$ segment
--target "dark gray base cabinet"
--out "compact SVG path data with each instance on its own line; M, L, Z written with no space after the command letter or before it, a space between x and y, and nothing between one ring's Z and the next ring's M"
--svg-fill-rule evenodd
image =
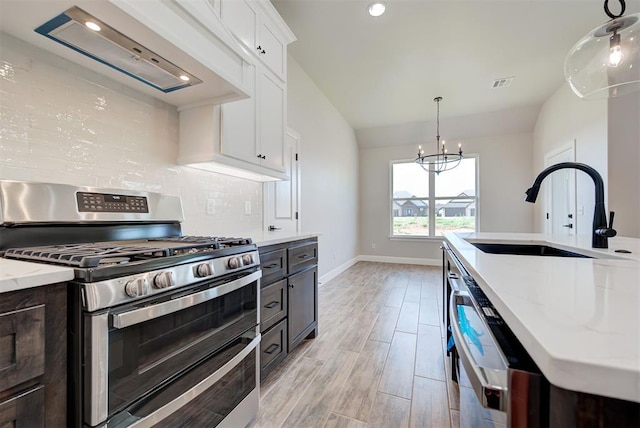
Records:
M317 336L318 305L317 238L288 242L259 248L262 273L260 302L261 306L261 380L271 371L297 346L306 338L312 338Z
M0 427L32 428L41 427L63 427L67 425L67 344L66 313L67 301L66 284L54 284L45 286L0 294Z
M318 317L317 310L317 267L313 267L289 277L288 282L288 324L289 328L288 343L288 350L291 351L303 340L309 336L315 337L317 328L317 321Z

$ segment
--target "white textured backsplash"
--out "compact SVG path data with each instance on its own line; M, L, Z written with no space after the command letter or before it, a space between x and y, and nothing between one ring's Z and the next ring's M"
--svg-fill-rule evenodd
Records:
M178 149L178 114L175 107L154 99L86 69L5 34L0 36L0 179L27 180L89 186L143 190L178 195L182 198L185 215L184 234L245 236L262 228L262 184L176 165ZM214 199L215 214L207 215L207 199ZM251 202L251 215L245 214L245 201Z

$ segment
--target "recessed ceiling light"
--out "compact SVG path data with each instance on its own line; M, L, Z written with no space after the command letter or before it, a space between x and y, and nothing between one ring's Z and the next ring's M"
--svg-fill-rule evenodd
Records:
M368 8L368 12L371 16L376 17L380 16L385 12L386 8L386 7L385 3L381 2L377 2L370 4Z
M94 31L101 31L101 27L97 24L96 23L91 21L87 21L88 22L85 22L86 27Z
M179 78L184 81L187 82L191 79L188 76L184 75L180 75Z

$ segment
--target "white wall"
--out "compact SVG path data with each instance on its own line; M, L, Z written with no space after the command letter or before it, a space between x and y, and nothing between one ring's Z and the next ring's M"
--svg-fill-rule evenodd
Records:
M608 202L608 209L616 212L614 226L620 236L640 238L640 91L625 96L609 100L608 115Z
M608 184L607 149L607 100L585 101L576 96L565 83L546 101L541 109L533 134L533 169L535 176L544 169L544 159L545 155L574 140L576 144L576 161L592 166L602 175L605 185L605 201L608 196L607 188ZM577 230L579 234L591 235L595 192L592 179L581 171L576 174L577 185L576 198L578 209L576 217ZM536 232L544 232L544 191L542 189L535 205L534 228Z
M300 164L301 180L302 231L310 233L320 233L319 242L319 273L321 277L355 258L358 254L358 150L354 132L350 126L290 55L288 61L288 126L298 132L301 136Z
M530 133L476 138L461 139L465 153L479 155L479 232L530 232L532 223L532 206L524 201L524 193L533 181L531 162L532 141ZM391 217L390 202L390 161L395 160L414 159L417 151L417 145L401 145L364 149L360 149L360 244L361 254L373 259L383 260L387 257L415 259L426 259L433 262L441 259L440 240L389 238Z
M0 41L0 179L26 180L152 191L182 196L186 220L183 224L183 232L187 234L216 235L243 235L250 231L262 229L262 184L197 170L176 165L178 149L178 114L174 107L134 91L81 67L3 34ZM206 216L206 202L208 198L216 200L215 216ZM252 201L252 215L244 215L244 201Z

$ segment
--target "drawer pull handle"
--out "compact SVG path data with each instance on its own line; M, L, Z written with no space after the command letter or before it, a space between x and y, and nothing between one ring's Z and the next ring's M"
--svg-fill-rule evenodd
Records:
M307 254L301 254L303 255L299 255L298 258L301 259L305 259L309 257L311 257Z
M277 350L280 346L281 345L275 343L271 345L264 351L264 352L268 354L271 354Z
M273 301L268 304L264 306L265 308L270 309L275 307L279 305L279 302L277 301Z
M279 264L275 263L271 263L273 264L266 265L262 268L267 269L271 269L277 267L279 267Z

